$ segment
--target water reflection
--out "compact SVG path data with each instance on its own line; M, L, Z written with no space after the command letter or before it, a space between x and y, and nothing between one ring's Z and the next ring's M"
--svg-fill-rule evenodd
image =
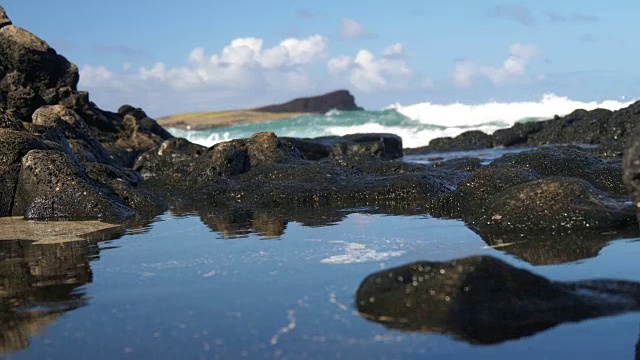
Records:
M633 238L638 236L638 229L635 227L607 233L569 234L559 236L548 235L542 236L530 236L526 237L516 236L495 235L490 233L479 233L480 237L492 248L512 255L533 265L547 265L567 263L581 260L596 257L601 250L614 240Z
M161 353L170 348L190 354L201 346L195 336L223 342L220 349L242 349L269 340L280 327L285 308L301 298L311 305L297 314L298 328L283 336L283 345L302 344L312 336L344 339L370 336L397 337L420 348L424 337L387 332L382 327L364 321L347 306L363 276L381 268L422 258L445 260L461 254L494 254L511 263L520 262L498 252L504 252L534 264L555 264L595 256L609 241L627 234L607 234L591 237L513 239L473 233L459 221L417 217L371 216L390 211L373 207L341 210L281 210L231 207L227 208L176 209L152 223L141 224L107 237L46 245L23 241L0 241L0 356L27 347L30 339L51 322L59 321L60 328L71 326L95 337L84 342L84 353L93 356L96 344L114 347L100 353L104 358L128 348L136 339L136 350L152 348ZM508 265L493 265L489 276L480 277L458 276L444 277L436 283L450 299L436 302L418 297L409 299L405 281L413 277L402 275L404 289L392 281L361 285L356 299L381 304L386 296L393 304L378 310L355 305L366 318L382 323L389 328L410 331L445 333L472 343L494 343L535 333L564 322L624 311L623 306L602 308L573 295L577 290L603 294L606 302L609 294L587 283L561 286L526 271L515 271ZM50 350L55 342L57 355L71 340L51 330L45 339L36 337L27 354L36 358ZM97 241L117 238L123 234L136 236L117 243L119 251L107 252L109 261L91 264L99 255ZM464 287L488 289L480 295L490 302L451 296ZM222 239L242 237L265 239L284 239L288 241L210 241L215 237ZM87 291L97 300L81 312L67 313L89 303ZM417 303L423 304L423 312L407 316L407 308L415 308ZM630 291L637 286L619 282L615 290L625 287ZM91 266L100 282L86 287L93 280ZM456 266L443 268L446 274L455 274ZM497 251L486 249L480 237ZM445 315L451 311L455 312L454 320ZM175 333L183 337L159 337ZM258 351L271 351L268 344ZM496 299L501 292L511 296ZM332 314L340 309L338 321ZM110 316L115 308L120 317ZM327 288L334 297L327 300ZM485 315L475 319L470 313Z
M474 256L446 262L417 262L375 273L363 280L356 293L356 307L364 318L380 323L391 329L445 334L472 344L492 344L528 336L566 322L573 322L630 311L640 311L640 283L614 280L589 280L573 282L554 282L525 270L516 268L496 258L488 256Z
M87 304L87 296L79 287L92 281L92 274L89 261L99 254L96 246L88 246L87 242L81 241L39 245L28 241L16 241L0 241L0 354L5 355L28 346L28 339L39 332L41 328L57 319L61 314Z

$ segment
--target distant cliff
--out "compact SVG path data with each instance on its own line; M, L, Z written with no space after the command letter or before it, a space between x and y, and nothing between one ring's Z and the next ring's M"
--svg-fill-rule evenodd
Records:
M277 113L325 113L331 110L352 111L362 110L364 109L356 105L354 96L348 90L338 90L325 94L312 97L298 98L288 102L280 104L266 106L254 109L255 111Z

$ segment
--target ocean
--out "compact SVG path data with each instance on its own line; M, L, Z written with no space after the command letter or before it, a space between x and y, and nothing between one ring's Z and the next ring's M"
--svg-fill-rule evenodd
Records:
M270 131L279 136L309 138L335 135L339 136L356 133L391 133L402 136L404 148L414 148L428 145L430 140L440 137L452 137L469 130L479 130L489 134L499 129L507 128L518 122L534 121L548 119L558 115L566 115L576 109L592 110L598 108L615 110L628 106L632 102L621 100L610 100L599 102L583 102L552 94L546 94L539 101L523 102L490 102L482 104L464 104L460 103L440 104L425 102L410 105L392 104L381 110L374 110L350 112L332 111L326 114L312 114L281 120L200 130L168 129L175 136L182 137L201 145L210 146L219 142L248 137L257 132Z

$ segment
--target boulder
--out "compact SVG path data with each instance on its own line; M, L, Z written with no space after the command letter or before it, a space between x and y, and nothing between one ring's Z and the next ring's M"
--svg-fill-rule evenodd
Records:
M51 105L42 107L36 110L32 117L32 124L49 128L55 128L61 131L66 141L77 157L84 162L98 162L107 164L112 162L109 155L100 142L94 139L85 121L76 113L72 110L68 109L61 105ZM65 142L58 136L52 135L51 129L48 132L51 140L61 143ZM53 130L54 134L57 131Z
M21 118L30 118L32 113L38 108L44 105L58 102L57 89L63 87L68 87L75 92L79 77L78 68L40 39L24 29L11 25L7 25L0 28L0 58L2 62L0 69L0 107L13 112Z
M636 224L633 207L620 200L615 200L586 181L578 178L560 177L548 177L538 180L529 182L509 188L490 199L486 205L486 209L478 226L483 231L495 233L530 234L558 234L580 231L601 232L619 229Z
M622 168L620 164L610 163L598 158L575 146L556 146L554 147L544 147L533 150L518 153L506 154L492 162L491 166L513 165L525 167L534 171L542 177L551 176L564 176L581 178L588 181L598 188L614 195L626 195L626 190L622 181Z
M104 184L97 183L87 175L83 166L72 159L65 153L57 151L32 150L22 157L20 170L12 212L13 216L23 216L28 219L77 220L96 219L119 222L131 217L135 214L110 187Z
M329 136L314 138L303 138L305 139L285 137L281 139L287 142L298 148L304 158L310 160L318 160L329 157L356 157L372 155L381 159L390 160L399 158L403 156L402 139L397 135L385 133L367 133L365 134L353 134L342 136Z
M474 130L464 132L454 138L449 137L437 138L430 141L428 148L431 151L458 151L473 150L491 148L493 144L491 135L486 134L481 131Z
M517 123L512 126L512 127L495 131L492 135L493 145L495 147L507 147L527 144L529 136L540 131L543 126L543 122L537 122Z

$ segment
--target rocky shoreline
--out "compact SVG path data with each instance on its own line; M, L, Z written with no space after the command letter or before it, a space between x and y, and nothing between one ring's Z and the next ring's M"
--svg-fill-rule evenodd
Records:
M518 124L490 135L473 130L453 138L436 139L423 149L403 149L401 137L390 134L363 134L312 139L280 138L271 133L258 133L247 139L229 141L207 148L172 136L140 109L125 104L115 113L102 110L90 101L88 93L77 90L78 68L30 32L13 25L5 15L0 32L1 81L0 86L0 200L0 216L22 216L26 219L79 220L98 219L115 223L148 219L172 207L260 207L272 209L309 209L375 206L393 212L425 213L435 216L461 218L477 231L496 234L522 234L593 232L612 231L636 225L635 207L630 203L622 178L623 170L629 191L637 198L638 150L632 145L637 138L632 135L640 118L640 102L614 112L599 109L592 111L577 110L566 116L540 122ZM405 163L402 154L550 144L579 144L598 145L591 149L561 145L503 156L489 165L481 165L478 159L459 159L443 162L435 166ZM297 111L306 103L300 99L280 107ZM632 144L622 164L622 150L628 140Z

